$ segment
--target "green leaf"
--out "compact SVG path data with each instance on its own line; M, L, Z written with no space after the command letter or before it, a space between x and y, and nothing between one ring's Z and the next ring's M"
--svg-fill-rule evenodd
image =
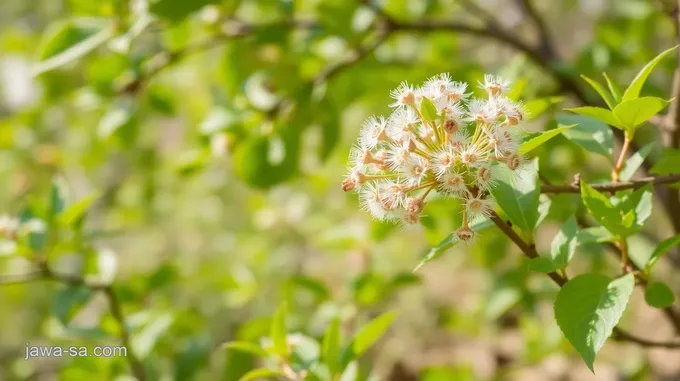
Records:
M453 233L450 234L435 247L431 248L420 262L413 271L414 272L418 270L423 266L429 262L437 258L447 250L455 245L460 241L454 231ZM494 225L493 221L486 219L481 221L473 223L469 226L473 232L477 233L490 227Z
M572 125L562 126L561 125L557 128L543 132L522 143L519 149L519 153L522 155L526 154L536 148L543 144L554 137L567 130L575 126L576 125Z
M144 326L140 331L133 335L131 344L135 354L143 359L150 355L161 337L170 327L174 319L173 315L169 313L163 313L157 316L152 316L149 323Z
M623 129L629 132L634 132L637 127L647 121L666 107L671 102L660 98L652 97L644 97L625 101L624 101L615 107L613 111L614 116L621 124Z
M633 211L635 216L634 221L636 227L642 227L646 221L651 215L653 207L653 199L652 184L648 184L625 196L617 206L621 214L624 214Z
M420 111L422 115L425 119L429 121L435 121L438 117L436 108L432 101L428 97L423 97L421 103L420 107Z
M616 106L616 102L610 93L607 92L602 85L595 81L584 75L581 75L582 78L595 89L611 110Z
M626 221L619 208L613 206L609 199L582 180L581 185L581 195L584 203L595 219L612 233L621 236L627 236L635 233L638 229L632 226L633 221Z
M343 351L341 358L340 370L344 370L351 361L358 358L378 340L382 337L392 323L396 316L396 311L391 311L383 314L374 319L364 326L356 333L347 347Z
M278 379L282 377L286 377L286 375L281 371L271 369L263 368L259 368L250 371L241 377L238 381L253 381L263 379Z
M84 56L100 46L114 36L114 26L106 19L79 18L60 23L50 29L41 43L39 50L39 58L41 61L32 69L32 74L36 76L63 66Z
M298 167L300 137L299 132L289 127L277 135L271 136L255 136L239 144L234 152L232 162L236 174L248 184L261 189L266 189L289 179L296 174ZM275 156L284 156L280 160Z
M680 162L680 149L664 149L659 160L652 168L650 172L655 175L662 175L675 174L680 173L680 169L678 165Z
M658 260L667 253L674 247L680 244L680 233L659 243L650 257L645 267L645 272L648 273Z
M60 289L53 297L52 307L54 315L55 315L63 325L68 325L71 320L80 310L83 306L89 302L93 295L92 290L83 286L67 286Z
M645 299L648 305L657 308L666 308L672 306L674 302L675 297L672 291L665 283L657 281L649 283L645 290Z
M618 238L603 226L598 226L596 227L591 227L580 230L577 234L576 239L579 245L589 243L600 243L613 242Z
M571 279L561 288L554 305L555 317L558 325L566 337L582 357L589 369L594 372L593 365L596 353L600 350L623 314L633 291L635 281L633 274L628 274L618 279L614 280L600 274L584 274Z
M190 14L210 4L218 4L222 0L193 0L189 1L183 0L151 0L149 7L150 12L160 17L175 23L181 21Z
M277 310L272 319L270 327L270 337L272 341L274 353L285 357L288 353L287 331L286 320L287 307L283 303Z
M225 349L233 350L251 354L264 358L269 357L269 353L258 345L254 343L241 341L233 341L222 344L222 348Z
M565 98L561 96L551 96L553 97L548 97L536 99L526 102L523 107L526 112L527 116L527 120L531 120L537 117L542 114L552 106L562 101Z
M327 287L321 280L300 274L297 274L290 278L290 283L295 286L305 289L313 293L320 300L325 300L329 298L331 294Z
M59 216L59 222L64 225L69 226L73 226L79 223L82 219L94 201L96 201L99 196L98 194L91 194L66 208Z
M65 179L58 177L54 180L50 189L50 193L48 215L48 220L51 221L63 212L68 202L69 194L67 185Z
M643 163L646 158L652 151L655 145L655 141L644 146L637 152L630 157L625 163L619 175L619 179L622 181L626 181L630 180Z
M625 129L624 124L620 122L612 111L603 108L588 106L584 106L586 107L572 108L566 110L577 114L590 117L596 119L609 125L621 129ZM618 107L622 105L618 105Z
M529 263L529 270L540 273L550 273L556 271L558 268L551 258L544 257L538 256L540 257L531 258L528 263Z
M331 374L334 375L340 372L339 365L341 345L342 338L340 328L340 322L338 318L334 318L330 323L324 336L322 346L322 361L328 368Z
M638 98L643 86L651 72L660 61L674 50L678 47L677 46L671 47L673 48L668 49L661 53L657 56L644 67L637 75L625 91L622 100L624 102Z
M540 188L537 182L536 171L534 170L529 174L516 179L501 179L497 183L491 190L492 195L500 207L505 212L512 223L528 235L532 235L539 217L538 207L539 207Z
M622 97L621 92L618 86L614 82L610 80L609 76L605 73L603 72L602 74L604 77L606 81L611 94L612 94L614 101L615 105L621 102Z
M575 252L577 244L577 240L578 226L576 220L572 215L562 226L560 230L553 240L551 246L551 257L555 264L559 268L563 268L567 266Z
M566 125L577 124L570 129L563 132L563 135L588 151L602 155L606 157L611 157L613 148L613 134L610 128L605 124L596 119L590 117L579 115L561 113L556 116L558 123Z

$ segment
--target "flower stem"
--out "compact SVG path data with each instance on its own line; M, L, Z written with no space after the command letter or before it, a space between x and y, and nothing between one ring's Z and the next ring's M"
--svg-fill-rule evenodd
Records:
M618 182L620 177L620 173L623 168L624 162L632 141L632 136L625 132L625 137L620 155L612 171L612 180L614 183Z

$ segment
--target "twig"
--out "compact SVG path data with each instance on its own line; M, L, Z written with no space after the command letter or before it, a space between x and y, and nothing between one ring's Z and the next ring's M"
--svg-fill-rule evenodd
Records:
M146 373L142 363L139 359L132 351L130 336L126 325L124 316L121 305L111 285L89 282L84 278L66 274L61 274L49 269L45 263L41 263L39 269L28 273L15 275L2 275L0 278L0 285L24 284L35 281L46 280L50 280L73 286L83 286L88 288L93 291L102 291L106 296L108 301L111 314L120 326L121 332L121 338L123 346L129 349L126 355L129 364L134 375L138 381L147 381Z
M626 133L624 138L624 142L618 159L612 171L612 183L618 183L619 181L620 172L622 171L625 160L627 156L627 153L631 145L632 138Z
M138 381L146 381L146 372L142 363L139 359L133 352L129 332L125 320L121 305L116 294L114 289L110 286L103 289L103 290L108 299L110 311L112 315L119 325L121 330L121 339L124 346L129 349L126 357L133 372Z
M495 213L493 213L490 218L502 232L512 240L515 244L527 257L532 258L538 257L538 253L536 251L534 246L527 243L507 224ZM618 327L614 327L614 332L618 340L633 342L646 347L680 348L680 343L672 342L657 342L644 339L635 336ZM555 272L553 272L546 274L560 287L567 283L567 279Z
M517 3L533 22L538 30L539 38L540 36L539 48L543 56L552 57L552 59L557 59L557 53L552 43L547 25L530 0L516 0Z
M661 131L665 147L676 148L680 148L680 98L680 67L680 50L676 50L678 61L677 66L672 79L672 93L671 98L674 99L670 107L666 118L665 129ZM667 197L668 201L666 207L676 233L680 233L680 190L676 189L668 189L668 193ZM677 0L675 10L671 13L676 33L676 43L680 44L680 12L677 11L680 9L680 0Z
M603 192L614 192L627 189L636 189L648 184L652 184L656 185L663 184L672 184L680 181L680 174L674 174L670 175L652 177L648 177L622 182L614 183L592 184L592 187L597 190ZM555 185L541 185L541 193L580 193L580 188L579 184L571 183L573 184Z

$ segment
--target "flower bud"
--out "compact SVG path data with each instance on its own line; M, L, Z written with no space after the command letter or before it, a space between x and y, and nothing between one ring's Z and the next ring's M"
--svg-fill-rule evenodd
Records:
M406 200L406 209L409 213L420 214L422 211L424 207L424 202L421 198L417 198L411 197Z
M445 121L444 125L444 129L447 133L452 134L456 133L458 130L458 124L455 120L451 119Z
M465 226L460 228L455 233L459 240L463 241L467 241L471 240L474 236L474 232L470 229Z

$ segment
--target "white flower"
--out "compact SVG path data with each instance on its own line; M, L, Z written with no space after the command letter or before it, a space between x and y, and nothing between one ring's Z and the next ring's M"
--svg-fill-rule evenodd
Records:
M372 116L366 120L362 126L360 133L360 145L369 150L377 146L379 142L387 139L386 130L387 123L384 117L378 117Z
M470 137L465 134L464 132L459 129L455 134L448 136L448 142L455 151L459 153L463 151L470 143Z
M487 161L487 151L480 146L476 144L470 144L461 151L460 156L463 163L471 167L476 167L482 164Z
M397 89L391 90L390 96L396 101L389 106L391 107L395 107L412 105L416 104L415 103L416 90L404 80Z
M490 74L485 74L484 79L484 83L480 83L480 87L486 90L490 97L495 97L500 95L508 90L511 82L501 77Z
M416 186L421 184L422 180L427 176L429 164L427 160L415 154L411 154L404 163L401 169L401 173L404 179L407 186L412 187Z
M497 181L497 177L494 165L485 164L478 167L475 176L475 180L478 188L484 191L488 191L495 185Z
M5 214L0 215L0 234L4 234L9 236L14 235L20 226L20 222L18 218Z
M382 198L379 187L371 183L367 183L365 187L363 187L359 193L359 197L361 208L368 212L375 218L381 220L385 218L388 212L383 205Z
M467 216L470 221L481 220L479 219L487 218L491 215L492 211L493 203L490 199L482 197L478 194L477 196L470 196L466 199L465 208Z
M463 82L454 82L450 85L447 97L450 101L463 101L467 99L472 93L465 93L468 86L468 84Z
M448 172L454 165L458 157L451 146L448 146L441 149L433 154L432 163L431 167L433 172L438 179Z
M394 211L404 206L404 204L406 197L405 186L398 182L390 181L379 184L380 194L380 200L383 208L388 211Z
M387 136L392 140L398 142L407 142L410 140L415 139L415 134L417 131L417 125L419 121L418 117L412 108L401 108L392 113L388 120L387 127Z
M484 123L487 124L493 123L498 119L498 115L495 109L491 103L481 99L474 99L468 103L468 108L467 117L463 120L470 122Z
M388 149L387 154L386 164L391 170L396 171L405 163L411 154L412 142L405 142L403 143L395 143L391 145Z

